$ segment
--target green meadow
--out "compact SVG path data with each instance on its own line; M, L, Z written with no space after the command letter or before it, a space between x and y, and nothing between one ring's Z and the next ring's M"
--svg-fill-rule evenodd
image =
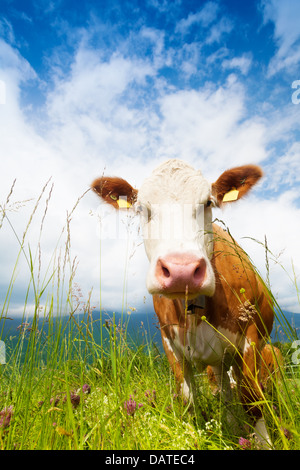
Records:
M253 430L242 409L237 394L232 409L239 424L238 431L233 431L223 419L226 408L219 393L211 388L205 373L195 375L197 390L196 405L193 409L177 394L173 376L154 330L149 327L149 320L134 317L135 313L95 311L88 298L82 300L79 286L75 283L74 266L70 252L71 232L68 219L64 231L66 238L63 252L57 253L55 248L45 276L41 278L39 270L40 245L33 250L28 239L28 230L40 202L40 195L21 236L11 227L12 234L18 243L19 251L6 291L0 300L0 339L5 345L5 363L0 364L0 449L5 450L230 450L258 449L258 444L253 435ZM266 420L275 450L300 449L300 378L297 352L294 342L297 338L294 328L276 304L276 323L287 339L271 343L280 348L285 362L269 379L264 389L263 400ZM18 279L16 275L21 258L26 260L28 287L24 300L24 314L11 321L10 308ZM13 187L0 211L0 236L2 226L10 223L9 203L13 193ZM29 297L33 292L34 306L30 316L26 315ZM48 208L47 202L41 218L41 235ZM47 301L41 304L41 299L48 289Z

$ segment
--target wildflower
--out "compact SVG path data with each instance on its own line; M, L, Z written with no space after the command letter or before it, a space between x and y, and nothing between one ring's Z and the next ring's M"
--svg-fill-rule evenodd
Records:
M150 389L145 392L145 396L148 400L149 405L154 408L156 407L155 403L156 399L156 391L154 390L153 389L151 393Z
M70 395L70 400L73 407L73 408L77 408L80 402L80 395L74 392L71 392ZM63 403L66 403L67 401L67 395L65 395L63 399Z
M165 410L166 410L167 413L171 413L172 412L172 408L171 405L168 405Z
M91 388L88 384L84 384L82 388L83 393L87 394L91 393Z
M215 432L221 435L222 431L221 430L221 425L220 421L215 420L217 419L212 418L211 420L205 423L205 427L207 431L212 433Z
M142 403L137 404L132 395L130 395L129 400L125 401L124 404L124 408L127 413L128 416L134 416L137 406L138 408L138 409L144 406L143 405Z
M32 328L30 328L30 323L26 322L22 322L17 328L20 332L21 333L25 334L28 330L30 332Z
M11 406L3 408L0 412L0 428L5 428L9 426L10 422L13 412L13 407L11 404Z
M292 438L292 433L286 428L283 427L281 428L283 432L285 437L289 440L293 439Z
M76 394L72 392L70 395L70 400L72 404L73 408L77 408L78 404L79 406L80 400L80 395Z
M61 397L57 396L55 397L51 397L50 400L50 404L54 405L52 406L57 406L58 402L59 404L60 398Z
M136 410L137 403L136 402L133 398L134 397L130 396L129 400L125 401L124 406L124 407L126 411L129 416L133 416Z
M127 312L128 315L131 315L131 313L136 311L136 308L134 307L129 307L131 306L128 307L129 309Z
M239 440L239 444L242 449L245 450L251 449L251 444L250 440L242 437L240 437Z
M238 307L239 312L240 314L239 318L240 320L245 322L249 320L253 320L254 316L255 316L256 312L255 306L250 303L249 301L246 301Z

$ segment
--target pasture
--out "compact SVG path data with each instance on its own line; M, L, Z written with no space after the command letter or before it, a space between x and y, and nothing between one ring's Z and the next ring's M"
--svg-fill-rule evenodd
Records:
M135 338L129 333L134 311L129 316L126 309L119 315L96 312L88 299L80 298L80 287L75 284L74 267L70 255L71 236L67 220L65 252L53 255L54 260L43 279L39 278L39 247L34 254L26 234L39 203L39 198L20 239L15 233L19 246L19 252L6 293L1 299L0 339L6 345L6 364L0 364L0 449L5 450L66 450L70 449L105 450L230 450L257 449L258 445L253 436L252 429L242 412L238 397L231 407L240 425L236 433L221 420L226 410L218 390L213 390L205 373L196 375L197 387L196 406L193 410L176 392L174 379L165 355L156 345L145 324L140 326L140 334ZM300 449L300 374L292 343L296 338L293 329L277 305L277 323L287 336L287 343L276 343L284 357L284 366L271 376L263 391L263 397L266 423L275 449ZM27 265L28 291L34 291L34 310L31 317L26 316L28 297L24 298L24 315L20 317L18 328L9 328L10 307L17 281L15 275L21 257L25 257ZM1 209L1 225L10 223L10 216L4 205ZM50 285L52 293L48 294L47 301L41 309L41 297ZM41 232L47 209L47 205L41 221Z
M144 335L144 342L134 346L131 339L127 342L127 331L131 318L126 318L123 327L112 318L108 321L103 318L94 319L87 314L69 318L69 329L62 319L34 320L19 330L17 340L10 351L8 339L7 364L1 366L0 397L0 437L1 449L50 449L155 450L216 450L257 448L255 439L251 440L251 429L245 428L243 416L237 402L236 411L239 416L241 428L240 434L234 435L231 429L222 424L222 416L225 411L220 395L212 392L206 374L197 376L197 408L194 414L176 393L174 379L164 354ZM287 343L281 346L285 359L285 367L270 380L264 394L268 427L276 449L299 449L299 366L294 365L291 357L292 347ZM104 343L95 342L93 333L102 323Z

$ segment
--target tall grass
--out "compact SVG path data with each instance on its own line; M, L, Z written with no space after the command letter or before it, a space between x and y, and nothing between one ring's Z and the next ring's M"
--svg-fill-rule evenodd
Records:
M189 406L175 392L174 379L166 359L149 336L145 335L143 342L133 342L127 331L132 317L123 312L120 323L115 314L108 317L102 309L98 313L92 308L90 297L82 300L80 287L76 283L76 258L71 257L71 220L81 197L67 215L67 219L48 265L42 274L41 266L42 252L40 242L53 190L49 180L36 200L22 234L18 234L10 218L11 208L21 210L22 203L12 203L14 183L5 202L0 209L0 228L5 224L9 225L19 247L7 290L0 303L0 339L6 344L6 364L0 364L0 449L98 449L103 450L238 449L256 445L254 439L240 442L240 438L252 432L241 413L241 433L236 434L222 422L225 407L220 396L213 394L206 374L195 374L198 408L191 412ZM300 383L299 371L291 359L291 345L280 345L285 357L285 365L268 379L263 398L266 405L266 416L275 449L299 449ZM12 301L17 281L16 275L21 259L25 259L28 282L18 329L9 327ZM42 203L44 207L41 217L39 238L34 251L28 240L29 229ZM239 400L236 396L236 414L240 415ZM126 272L124 278L124 300L126 296ZM279 321L290 331L280 314ZM47 294L46 301L40 301Z

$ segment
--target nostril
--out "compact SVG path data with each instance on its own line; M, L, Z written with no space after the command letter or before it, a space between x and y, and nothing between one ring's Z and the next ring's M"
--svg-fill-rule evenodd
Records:
M197 280L200 276L200 269L199 267L195 269L194 274L194 279Z
M196 282L200 282L202 281L204 276L205 276L206 266L205 262L203 259L199 265L198 265L194 271L194 273L193 277Z
M162 270L164 277L169 278L170 276L170 272L166 267L162 266Z

